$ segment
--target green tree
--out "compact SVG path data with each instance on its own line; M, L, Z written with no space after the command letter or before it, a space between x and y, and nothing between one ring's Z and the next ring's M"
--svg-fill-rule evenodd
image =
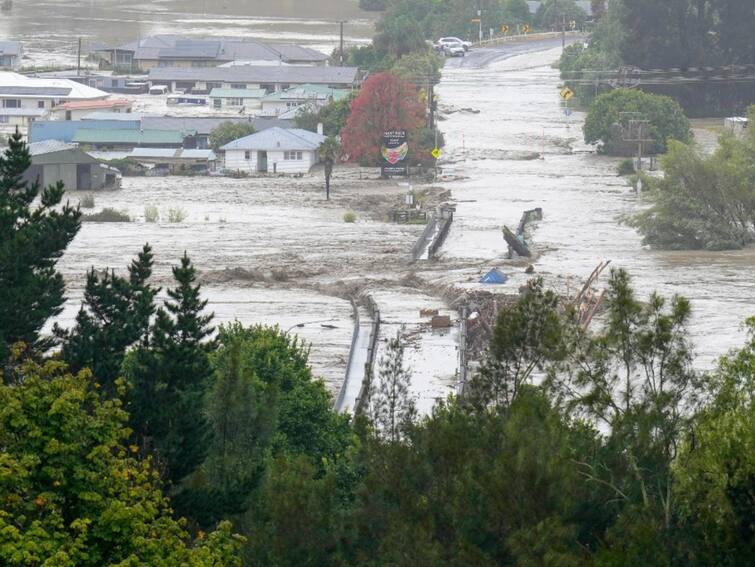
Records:
M251 122L238 122L226 121L217 126L209 135L209 142L212 149L217 152L223 146L231 142L255 133L256 130Z
M160 289L153 288L148 281L152 273L153 255L149 244L145 246L128 268L128 277L117 276L113 270L106 270L101 276L93 268L88 272L83 304L77 315L75 326L69 331L56 326L55 333L63 341L62 358L76 371L89 367L109 394L115 393L115 383L121 372L121 368L127 349L133 346L146 346L149 341L150 320L155 311L154 298Z
M624 113L636 113L636 117L650 121L642 136L654 140L645 145L645 154L665 152L669 137L687 144L691 139L690 124L679 104L669 97L648 94L638 90L619 88L599 96L591 103L583 129L585 141L590 144L599 143L602 151L616 155L632 155L637 143L628 143L623 141L623 132L630 127L629 121L632 115Z
M184 529L184 521L172 519L169 503L161 491L159 477L147 461L137 461L125 444L130 432L126 425L128 417L118 400L101 400L96 383L87 370L72 376L59 362L50 362L42 366L27 364L20 369L16 386L0 386L0 444L3 448L0 471L0 560L6 566L30 567L38 565L81 566L125 565L192 566L241 565L239 550L242 540L231 535L229 523L225 523L209 536L200 535L193 543Z
M149 345L136 350L129 355L124 363L124 376L132 385L127 398L133 429L144 449L156 449L160 463L166 470L165 479L175 484L195 470L204 460L210 443L209 426L204 414L204 400L212 374L208 356L214 345L207 339L213 330L210 326L213 314L203 314L207 301L200 298L200 286L196 284L196 271L185 252L180 265L172 268L177 287L168 290L165 305L157 310Z
M60 208L65 189L62 183L42 189L37 182L30 183L23 178L31 164L31 156L20 134L16 133L8 139L8 148L0 158L0 361L8 360L10 344L22 342L41 352L51 346L50 340L40 340L40 331L46 322L61 311L64 300L64 280L55 268L56 263L79 230L81 213L67 203ZM41 197L38 206L32 207L37 196Z
M410 15L397 15L389 18L384 18L379 21L376 27L377 33L373 39L373 44L376 50L397 59L407 54L420 50L425 50L426 46L421 29L417 23Z
M441 69L443 64L440 56L432 50L427 49L423 51L415 51L400 58L393 66L391 71L403 79L413 83L422 88L428 89L431 84L434 85L439 83L441 78Z
M416 407L410 393L411 379L411 370L404 366L404 349L399 333L396 337L388 341L385 354L381 357L377 379L370 388L369 397L369 411L371 419L376 428L376 432L382 437L393 442L398 441L406 429L416 417Z
M337 139L333 137L328 137L322 142L318 148L318 155L324 166L324 170L326 194L326 200L329 200L330 192L330 184L334 166L340 158L341 150L340 145Z
M318 124L323 124L323 133L329 137L337 137L346 123L350 112L351 103L357 94L353 93L348 96L338 100L334 100L322 107L318 108L305 107L297 113L294 119L297 128L305 129L313 132L317 131Z
M578 25L582 25L587 17L586 13L578 6L574 0L546 0L541 2L536 13L535 18L536 25L541 28L553 28L560 29L565 25L568 30L570 21L575 21Z

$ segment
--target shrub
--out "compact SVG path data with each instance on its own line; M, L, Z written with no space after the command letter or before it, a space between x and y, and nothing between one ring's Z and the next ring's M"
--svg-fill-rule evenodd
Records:
M601 143L600 151L613 155L631 155L636 149L636 143L624 142L622 134L629 125L629 115L623 113L633 112L638 118L650 121L642 136L654 140L645 144L645 154L665 153L668 139L674 139L687 144L692 140L689 121L678 103L669 97L650 94L631 89L620 88L598 96L591 105L584 126L584 135L586 143Z
M187 214L183 209L179 208L171 208L168 212L168 221L171 223L179 223L183 222L186 218Z
M146 205L144 209L144 215L146 223L156 223L159 219L159 212L157 207L153 205Z
M352 211L348 211L343 214L343 221L347 223L355 223L357 219L357 214Z
M80 198L79 203L81 208L91 209L95 207L95 197L91 194L87 194Z
M103 210L97 213L82 216L82 222L131 222L131 217L126 212L117 210L112 208L104 208Z
M626 176L633 175L635 172L634 162L632 158L628 158L623 160L619 163L617 167L617 171L619 176Z

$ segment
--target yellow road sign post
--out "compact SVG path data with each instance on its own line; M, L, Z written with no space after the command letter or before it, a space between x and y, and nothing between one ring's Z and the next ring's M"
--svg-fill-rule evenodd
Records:
M510 28L509 27L509 26L505 24L501 26L501 32L505 34L507 34L508 33Z
M521 27L521 32L525 34L527 34L530 30L530 26L527 24L523 24Z
M441 150L438 148L434 148L431 153L431 154L435 160L436 158L436 160L440 158L442 154Z
M567 101L574 97L574 92L568 87L564 87L560 92L560 96L566 101Z

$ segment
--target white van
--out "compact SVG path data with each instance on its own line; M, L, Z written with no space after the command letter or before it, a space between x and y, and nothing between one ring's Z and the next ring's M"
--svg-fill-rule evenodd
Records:
M164 85L154 85L150 87L149 92L150 95L163 95L168 94L169 90L168 86Z

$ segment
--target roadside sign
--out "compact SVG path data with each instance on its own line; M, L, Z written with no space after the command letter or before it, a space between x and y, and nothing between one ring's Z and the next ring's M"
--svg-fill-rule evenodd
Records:
M571 109L567 107L564 110L564 112L565 116L569 117L572 113L572 109Z
M434 148L431 153L431 154L435 160L436 158L436 160L440 158L442 154L441 150L438 148Z
M525 34L529 32L530 30L530 28L528 24L523 24L521 27L521 32Z
M501 32L504 33L504 34L509 32L509 26L504 24L504 25L501 26Z
M472 20L471 18L471 23L477 23L477 24L481 23L481 19L479 18L473 18Z
M563 99L567 101L574 97L574 93L569 87L565 87L560 91L560 95Z
M570 23L570 27L573 31L574 30L577 28L577 24L576 20L571 20Z

